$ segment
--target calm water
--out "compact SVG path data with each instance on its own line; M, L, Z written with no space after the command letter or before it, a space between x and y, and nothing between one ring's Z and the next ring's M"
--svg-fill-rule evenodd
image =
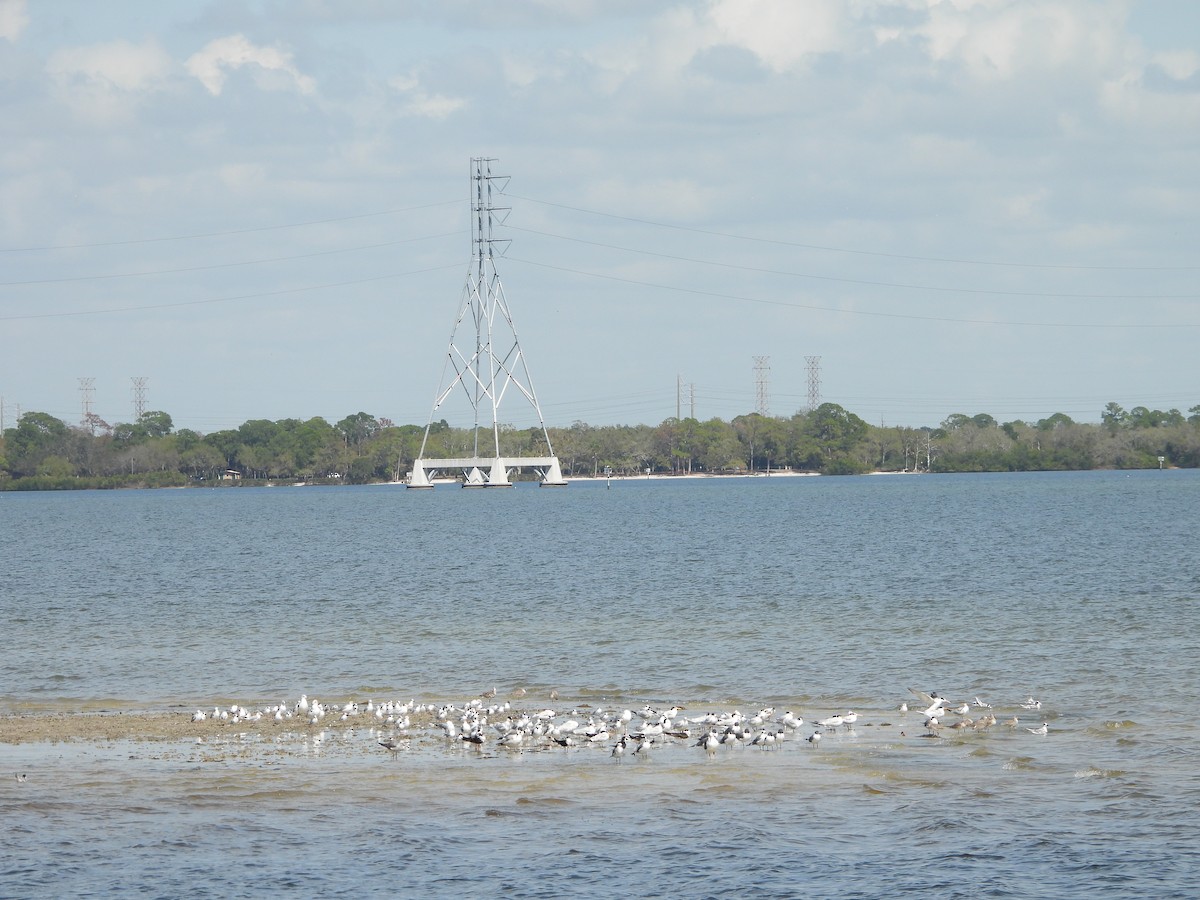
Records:
M588 891L656 897L762 891L778 895L1191 896L1200 870L1200 753L1192 701L1200 684L1200 472L651 481L576 483L567 489L408 492L392 486L0 495L1 711L180 710L222 703L293 703L298 698L463 701L492 686L527 689L534 710L556 689L563 709L681 704L690 711L793 709L811 721L853 707L863 716L854 730L833 730L816 750L798 739L768 753L745 747L709 757L684 743L615 761L605 745L547 752L481 751L428 738L390 758L367 726L283 729L273 735L145 744L103 743L1 746L0 814L7 836L0 862L0 895L489 894L556 896ZM910 687L994 703L1000 719L1019 713L1022 727L928 739L919 716L897 712ZM1017 708L1030 694L1043 700L1041 712ZM1025 732L1046 720L1048 736Z

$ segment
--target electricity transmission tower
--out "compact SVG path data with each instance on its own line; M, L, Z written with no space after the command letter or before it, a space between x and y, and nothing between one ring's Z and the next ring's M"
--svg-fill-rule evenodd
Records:
M134 414L134 423L139 422L146 411L147 402L146 397L146 386L148 381L148 377L131 377Z
M527 467L539 473L542 486L565 485L544 421L495 262L507 240L494 237L494 228L503 223L510 209L497 204L509 178L491 173L492 158L471 158L472 261L451 336L441 380L418 455L408 479L409 488L428 488L443 469L462 471L464 487L508 487L510 471ZM474 414L471 456L455 458L425 458L425 452L436 413L451 396L466 396ZM547 454L540 457L503 457L500 442L500 410L502 401L508 396L523 397L536 414Z
M756 389L756 412L760 415L765 417L769 416L769 400L768 395L770 367L768 356L754 356L754 366Z
M807 394L807 411L811 413L820 406L821 382L820 366L821 356L806 356L807 378L808 387Z
M82 414L81 419L81 426L90 429L92 434L94 434L93 404L95 389L94 385L95 377L79 377L78 382L81 399Z

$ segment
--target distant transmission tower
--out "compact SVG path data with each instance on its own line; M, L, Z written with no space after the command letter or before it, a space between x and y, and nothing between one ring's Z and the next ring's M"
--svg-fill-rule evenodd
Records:
M754 356L754 367L756 387L756 412L763 417L769 416L769 398L768 393L770 368L768 356Z
M807 412L814 412L821 404L821 391L820 356L806 356L808 390L807 391Z
M146 411L147 402L146 397L146 386L148 381L148 377L131 377L134 414L134 423L139 422Z
M451 469L464 472L463 487L510 487L510 470L529 468L539 473L542 485L564 485L558 458L554 454L496 266L496 258L502 254L508 240L492 236L495 226L502 225L510 209L497 204L509 177L491 174L492 158L471 158L472 261L451 338L443 374L418 455L408 481L409 488L430 488L442 470ZM474 414L471 456L452 458L425 458L431 428L437 411L452 394L466 395ZM547 455L538 457L503 457L500 442L500 404L509 393L522 396L536 415Z
M78 381L82 407L81 426L94 430L93 421L93 403L95 390L94 385L95 377L79 377Z

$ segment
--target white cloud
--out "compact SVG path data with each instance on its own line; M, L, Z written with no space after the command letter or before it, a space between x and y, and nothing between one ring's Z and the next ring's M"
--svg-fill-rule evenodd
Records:
M1077 67L1091 70L1112 63L1119 56L1122 7L1109 3L1082 3L1077 0L1026 2L1000 2L996 0L929 0L927 21L914 29L914 34L924 39L929 55L936 61L960 62L973 76L982 79L1007 79L1032 71Z
M465 99L429 92L422 87L418 78L414 75L396 76L389 80L388 85L403 98L403 112L409 115L442 120L468 105Z
M138 45L122 40L104 44L63 49L54 53L47 62L47 71L59 81L84 81L105 88L132 92L146 90L159 84L171 71L173 64L167 53L156 43L151 41Z
M47 59L46 70L54 81L64 101L81 117L97 123L109 123L128 119L136 105L148 94L160 88L173 70L174 64L168 54L153 40L138 45L122 40L109 43L60 49Z
M302 74L293 63L291 54L276 47L253 45L244 35L235 34L212 41L186 61L187 70L202 83L214 96L220 94L224 86L228 70L251 66L256 66L261 73L274 73L286 76L285 83L289 83L303 94L312 94L315 89L314 79ZM259 86L269 89L275 86L273 82L259 79Z
M810 0L804 3L797 3L790 0L716 0L707 16L718 32L722 42L745 48L756 54L763 63L776 72L785 72L793 69L812 56L846 49L849 39L848 5L840 0Z
M16 41L29 23L26 0L0 0L0 37L12 42Z

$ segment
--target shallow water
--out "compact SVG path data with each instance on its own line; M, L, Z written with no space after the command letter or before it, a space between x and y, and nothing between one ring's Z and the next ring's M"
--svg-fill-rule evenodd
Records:
M155 709L294 701L304 692L328 699L465 700L496 684L501 696L521 685L537 707L553 688L578 709L683 703L690 710L792 708L810 720L853 707L863 716L854 730L833 730L817 749L797 739L767 753L746 746L709 757L684 743L617 760L602 746L520 752L460 746L422 736L392 758L364 723L290 729L239 739L235 730L183 742L0 745L2 764L29 780L0 779L0 812L12 837L0 869L0 895L194 895L419 893L553 896L593 889L658 896L746 891L871 896L932 892L940 896L1189 895L1200 868L1200 757L1189 702L1195 692L1200 593L1200 472L1167 472L598 482L545 491L524 484L511 491L292 488L0 495L1 606L8 640L0 666L0 710ZM911 686L995 703L998 717L1019 713L1023 727L928 739L917 716L896 711ZM1017 708L1029 694L1044 700L1041 712ZM1025 732L1044 717L1049 735Z

